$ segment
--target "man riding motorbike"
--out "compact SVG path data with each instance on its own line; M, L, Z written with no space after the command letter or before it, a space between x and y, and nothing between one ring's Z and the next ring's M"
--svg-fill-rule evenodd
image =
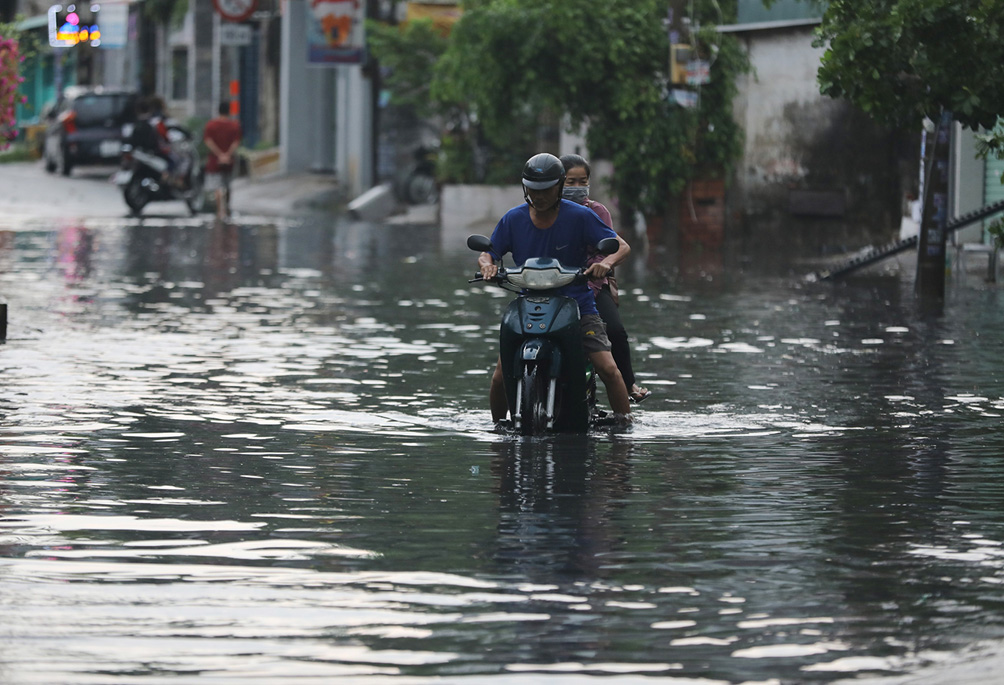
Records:
M178 165L177 161L171 153L170 146L166 138L166 128L162 133L155 120L152 104L147 99L142 99L137 102L136 109L137 119L126 142L134 148L156 156L166 162L166 171L163 172L161 180L172 183L175 187L182 187L183 181L176 172Z
M565 171L560 159L548 153L540 153L530 158L524 165L522 176L525 203L509 210L499 221L491 237L493 252L482 252L477 259L482 278L491 279L499 272L496 261L509 251L517 265L524 264L530 257L553 258L566 265L584 265L587 257L587 248L606 238L616 238L620 244L619 249L602 260L589 266L585 275L602 279L631 252L629 245L590 210L581 205L562 199ZM617 420L625 425L631 422L629 400L626 387L612 355L604 324L597 311L593 293L584 282L565 286L563 292L578 303L583 344L584 349L606 388L608 400ZM499 358L492 378L489 398L493 421L498 425L507 418L508 408L501 363Z

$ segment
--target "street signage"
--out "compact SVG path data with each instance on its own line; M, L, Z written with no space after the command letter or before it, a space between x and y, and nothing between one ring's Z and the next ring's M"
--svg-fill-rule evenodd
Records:
M220 32L219 37L221 45L232 46L247 46L251 44L252 40L252 28L250 25L233 23L228 22L220 24Z
M99 5L82 5L78 8L73 2L66 5L58 4L51 5L48 10L48 22L49 44L53 47L71 47L81 43L97 47L101 45L101 35L98 16Z
M232 22L241 22L246 20L254 13L257 8L257 0L213 0L213 4L218 13L226 20Z
M685 81L687 85L702 85L710 82L710 63L705 60L692 60L687 63L685 73Z

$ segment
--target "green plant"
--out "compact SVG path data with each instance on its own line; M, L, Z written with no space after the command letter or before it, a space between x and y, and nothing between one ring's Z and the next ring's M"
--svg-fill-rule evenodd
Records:
M949 111L957 121L972 129L992 129L1004 109L1004 3L985 0L831 0L818 30L816 45L825 48L818 77L822 93L837 98L846 98L877 119L888 123L915 126L926 116L937 121L942 111ZM1001 146L1004 138L990 142Z
M436 66L431 96L445 105L464 103L478 132L495 150L520 149L522 158L511 170L517 175L540 124L566 116L570 131L588 123L587 142L591 155L612 160L615 170L613 185L622 209L636 209L648 215L662 215L672 199L692 177L725 174L741 150L741 131L732 116L731 106L736 76L748 63L737 41L714 30L714 25L735 17L735 1L698 0L674 5L693 7L692 19L706 27L688 36L698 52L711 61L711 82L701 87L697 108L682 108L671 101L668 67L669 39L662 21L666 14L665 0L607 0L600 9L595 3L572 3L562 0L487 0L470 4L452 32L447 50Z
M145 0L143 7L143 11L148 18L164 23L170 22L171 24L176 26L181 24L188 10L189 0Z
M20 52L19 39L19 32L10 24L0 24L0 149L6 148L17 135L16 105L19 99L23 102L27 99L18 95L18 88L24 79L19 72L23 57Z
M371 20L366 22L368 48L379 61L383 76L383 84L391 94L391 104L412 108L418 116L428 117L439 113L430 96L431 76L435 65L446 49L448 38L436 29L431 19L417 19L402 25L390 25Z
M1004 245L1004 219L998 218L986 226L986 232L992 238L995 249L1001 249Z
M30 161L36 159L36 157L28 144L24 143L14 143L9 145L6 149L0 149L0 163L8 163Z
M540 134L566 124L573 131L585 124L590 155L611 160L615 166L614 187L622 208L656 216L666 211L671 197L695 177L725 175L741 151L741 131L731 115L736 75L749 67L738 41L717 31L714 25L735 19L736 0L671 0L679 15L693 19L686 39L711 63L711 82L700 87L698 106L690 110L672 103L668 70L669 38L663 23L666 13L665 0L607 0L602 4L556 0L469 0L448 38L437 33L430 21L414 21L403 27L369 23L369 47L380 62L392 103L412 109L418 116L435 117L446 123L437 174L443 182L517 183L524 160L554 136Z

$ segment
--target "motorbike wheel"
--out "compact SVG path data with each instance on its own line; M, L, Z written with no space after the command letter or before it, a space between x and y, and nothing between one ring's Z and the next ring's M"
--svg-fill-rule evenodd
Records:
M67 150L63 147L60 152L60 155L57 161L57 164L59 172L62 176L70 176L73 166L73 164L69 157Z
M134 216L139 216L143 209L150 199L148 190L142 184L142 178L135 173L123 190L123 196L126 203Z
M538 367L534 366L525 370L522 381L521 404L520 411L521 415L520 428L521 434L526 436L543 435L547 429L547 408L549 385L546 373L540 373Z
M192 176L191 187L187 192L185 201L191 215L196 216L201 212L205 211L206 200L205 196L203 176L201 172L193 171Z
M438 198L438 190L436 180L432 175L416 170L408 180L407 194L409 203L418 205L431 204L436 202Z
M597 390L596 373L590 361L587 365L586 398L586 406L590 418L596 414L597 400Z

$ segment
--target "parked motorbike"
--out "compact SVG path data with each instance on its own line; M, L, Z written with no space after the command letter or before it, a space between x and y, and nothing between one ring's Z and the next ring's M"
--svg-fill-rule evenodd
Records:
M520 295L504 311L500 328L500 357L506 395L514 430L522 435L540 435L553 432L586 432L591 425L601 424L612 418L596 410L596 375L582 347L578 305L575 299L559 293L558 288L585 280L585 269L568 267L551 258L532 258L521 266L507 269L499 265L499 272L489 282ZM467 241L468 248L478 252L489 252L493 249L489 238L473 234ZM606 238L596 247L602 253L613 254L620 245L615 238ZM485 281L479 272L469 283Z
M414 205L433 204L438 200L439 191L436 176L436 162L439 152L438 143L422 143L412 151L412 161L398 173L394 181L395 194L401 202Z
M194 216L204 209L205 199L203 171L196 145L190 132L176 124L167 129L167 139L176 165L174 175L180 182L173 181L167 178L169 164L164 158L144 149L136 148L130 141L129 131L124 131L123 138L121 167L111 180L122 189L123 197L132 214L138 217L149 202L181 200L185 202L190 212Z

